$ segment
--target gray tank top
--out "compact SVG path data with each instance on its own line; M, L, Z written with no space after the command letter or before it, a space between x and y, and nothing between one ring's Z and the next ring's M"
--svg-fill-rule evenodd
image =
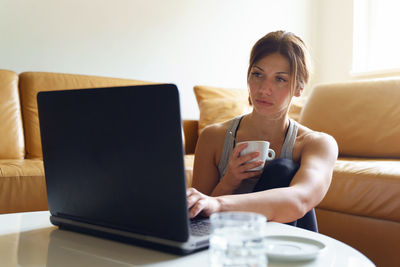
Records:
M219 178L220 180L224 176L227 170L229 160L236 142L236 133L243 116L239 116L234 118L228 128L226 134L223 148L220 161L219 160L218 168L220 177ZM296 140L298 128L297 122L289 118L289 125L283 145L281 151L280 158L292 159L292 151ZM239 188L234 193L247 193L252 192L254 187L258 180L258 178L246 179L248 180L243 181Z

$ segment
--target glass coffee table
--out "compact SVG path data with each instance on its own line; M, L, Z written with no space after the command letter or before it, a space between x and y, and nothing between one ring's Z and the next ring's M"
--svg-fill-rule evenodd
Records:
M209 266L209 260L208 249L186 256L179 256L132 245L68 231L60 230L52 225L49 220L50 215L48 211L0 215L0 266L45 266L50 267L55 266L59 267L68 266L95 266L99 267L106 266L148 266L199 267ZM367 257L353 248L341 242L321 234L316 233L279 223L268 222L266 228L266 242L270 254L268 266L336 266L341 267L345 266L364 267L375 266Z

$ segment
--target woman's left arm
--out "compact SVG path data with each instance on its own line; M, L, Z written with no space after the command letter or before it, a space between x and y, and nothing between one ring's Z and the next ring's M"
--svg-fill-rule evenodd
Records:
M249 211L263 214L267 217L269 221L275 221L284 223L293 221L303 217L310 210L316 206L321 202L329 188L332 177L333 170L338 154L338 149L337 144L333 137L326 134L313 132L305 137L304 143L300 155L300 167L294 177L289 187L277 188L248 194L230 195L215 197L210 197L193 192L200 200L197 204L201 204L198 211L202 211L202 215L209 216L212 212L223 211Z
M300 204L299 208L300 214L304 215L307 212L319 204L325 196L331 183L334 166L338 156L338 147L334 138L324 133L314 132L305 137L304 144L300 157L300 167L293 179L289 188L292 188L295 194L296 200Z
M338 148L335 139L329 135L322 133L312 132L305 137L300 156L300 167L294 177L289 187L277 188L248 194L238 195L221 196L219 200L220 204L220 210L225 211L234 210L251 211L261 213L267 217L269 221L275 221L284 223L293 221L302 217L310 210L316 206L321 202L329 188L332 177L333 170L338 154Z

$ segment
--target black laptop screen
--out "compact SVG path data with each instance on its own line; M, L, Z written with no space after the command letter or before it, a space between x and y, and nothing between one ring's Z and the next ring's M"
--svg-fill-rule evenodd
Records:
M50 212L56 216L66 216L94 224L181 241L187 241L187 220L181 122L179 103L179 94L175 85L154 85L40 92L38 96L38 105L43 154Z

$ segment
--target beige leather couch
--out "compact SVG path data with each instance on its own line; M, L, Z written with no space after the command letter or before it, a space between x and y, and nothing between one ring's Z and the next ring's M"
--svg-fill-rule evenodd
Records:
M320 232L347 243L364 253L379 266L400 266L400 186L400 79L391 79L331 84L315 86L307 99L296 99L290 111L290 116L313 129L326 132L334 136L339 144L340 156L336 164L331 186L325 198L317 208L317 213ZM5 70L0 70L0 213L47 210L47 201L39 132L36 101L37 91L143 84L148 83L142 81L60 73L27 72L19 74ZM194 91L199 105L200 119L183 121L186 154L185 159L187 183L190 187L192 175L193 155L199 131L208 124L225 120L249 111L246 90L196 86Z
M91 76L70 74L35 72L27 72L19 74L6 70L0 70L0 214L18 212L44 210L48 209L42 157L40 136L37 111L36 95L38 91L69 89L143 84L148 83L142 81Z
M337 140L340 155L335 167L332 184L326 196L317 209L320 232L340 240L358 249L365 254L379 266L400 266L400 115L400 79L374 80L321 85L314 88L305 105L300 117L300 122L313 129L329 133Z
M30 211L48 210L46 187L42 157L36 98L37 92L41 91L117 86L149 84L153 82L84 75L42 72L25 72L20 74L7 70L0 70L0 214ZM196 122L188 120L183 123L186 128L185 136L188 136L187 147L194 147L197 139L197 133ZM193 159L193 155L186 155L185 160L187 167L186 174L189 186L191 182Z
M400 102L400 78L317 85L306 99L296 99L289 113L290 116L309 128L331 134L337 141L340 154L335 166L332 183L326 196L316 209L320 232L351 245L369 257L378 266L400 266ZM247 94L242 90L216 88L198 85L194 90L199 104L200 114L199 127L235 116L247 109ZM186 142L190 141L187 135Z

